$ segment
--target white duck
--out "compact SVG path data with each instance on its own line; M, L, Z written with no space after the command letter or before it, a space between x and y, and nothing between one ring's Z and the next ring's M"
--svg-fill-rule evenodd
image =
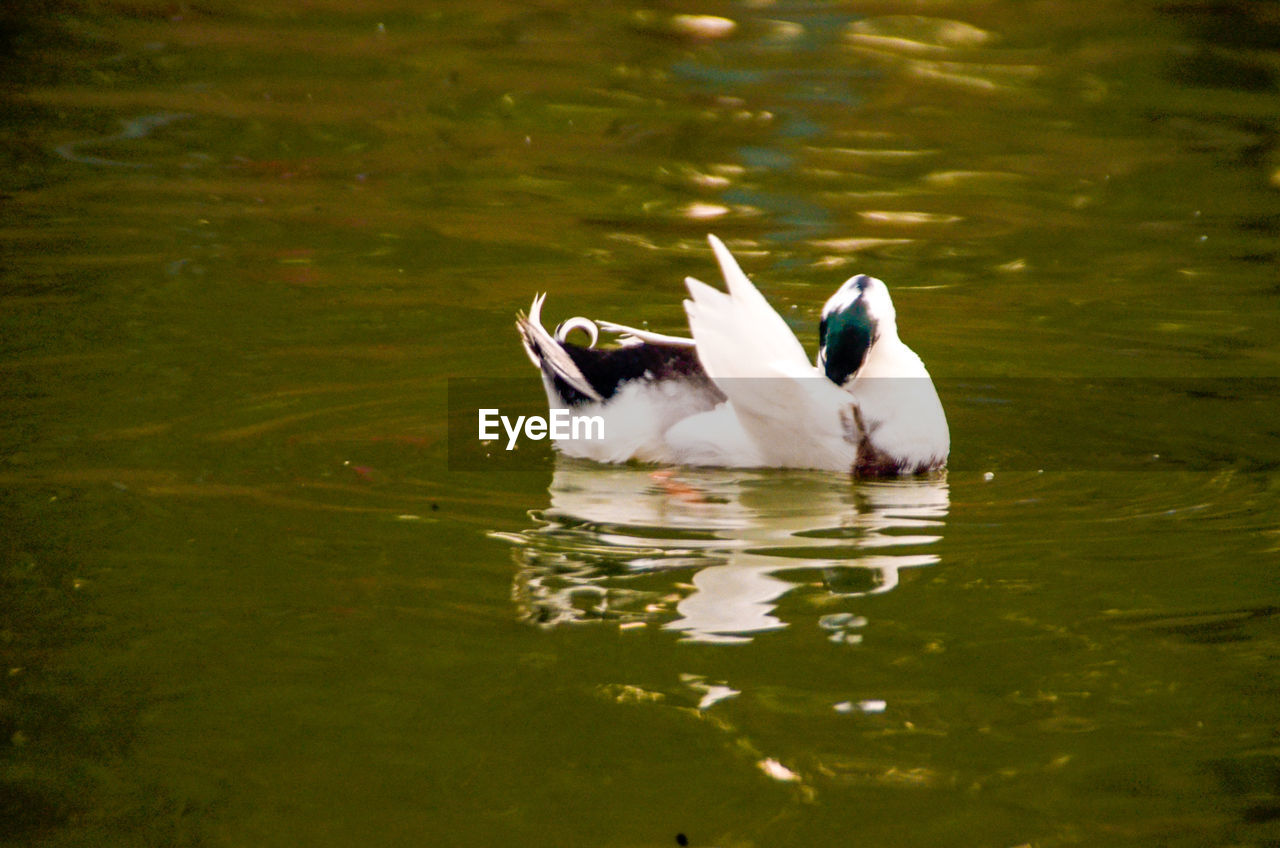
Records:
M729 291L725 293L692 278L685 278L691 297L684 302L693 339L668 336L608 322L575 317L558 326L554 336L542 326L540 314L545 295L535 297L528 316L520 314L516 322L529 358L541 370L550 408L603 419L603 438L558 439L557 446L564 454L604 462L646 462L731 467L777 467L822 469L874 476L921 473L944 467L949 453L949 431L938 396L922 360L898 338L895 310L884 282L864 275L852 277L824 304L816 368L789 327L752 284L718 237L708 236ZM619 347L596 348L600 330L620 334ZM577 328L591 336L587 347L566 343L567 335Z

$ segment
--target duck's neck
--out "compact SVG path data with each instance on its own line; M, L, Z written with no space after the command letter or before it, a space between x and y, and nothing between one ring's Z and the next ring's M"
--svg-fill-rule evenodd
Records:
M890 328L881 334L869 351L861 366L844 385L848 386L856 381L868 379L929 377L928 373L919 357L899 339L895 330Z

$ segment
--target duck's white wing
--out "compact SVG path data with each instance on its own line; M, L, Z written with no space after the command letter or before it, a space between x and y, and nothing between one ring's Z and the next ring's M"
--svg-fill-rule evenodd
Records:
M849 470L856 458L858 436L853 430L852 397L814 369L794 333L749 280L720 240L710 235L709 239L730 291L724 293L692 278L685 279L692 297L684 302L701 366L734 406L738 420L763 452L764 464Z
M812 371L805 351L789 327L747 277L725 245L712 234L709 240L729 291L725 294L690 278L686 280L693 298L694 309L686 300L686 308L700 353L705 345L694 326L694 312L708 342L720 341L707 348L709 355L718 359L723 377L761 376L775 370L789 375ZM707 368L714 379L717 375Z

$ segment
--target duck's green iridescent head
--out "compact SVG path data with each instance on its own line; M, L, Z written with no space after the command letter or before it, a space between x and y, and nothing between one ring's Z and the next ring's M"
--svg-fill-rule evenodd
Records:
M878 339L887 334L896 334L896 315L887 287L878 279L864 275L858 275L849 279L824 305L819 330L819 351L816 364L833 382L843 386L860 368Z

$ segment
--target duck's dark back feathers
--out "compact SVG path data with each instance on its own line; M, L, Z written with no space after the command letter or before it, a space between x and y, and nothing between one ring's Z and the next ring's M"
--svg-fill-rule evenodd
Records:
M704 371L694 348L688 345L641 341L612 348L584 347L559 341L542 332L536 332L527 318L517 322L526 347L565 405L572 407L586 403L609 401L625 384L638 380L653 382L679 380L692 382L701 390L716 396L716 402L723 400L723 396ZM573 375L564 366L565 355L579 373ZM589 386L598 397L593 397L582 390ZM547 350L552 344L559 350Z
M594 389L607 401L625 384L634 380L658 381L676 379L691 379L712 385L701 365L694 349L689 347L643 342L616 348L590 348L567 344L561 345ZM561 393L570 406L588 399L565 382L564 387L577 397Z

